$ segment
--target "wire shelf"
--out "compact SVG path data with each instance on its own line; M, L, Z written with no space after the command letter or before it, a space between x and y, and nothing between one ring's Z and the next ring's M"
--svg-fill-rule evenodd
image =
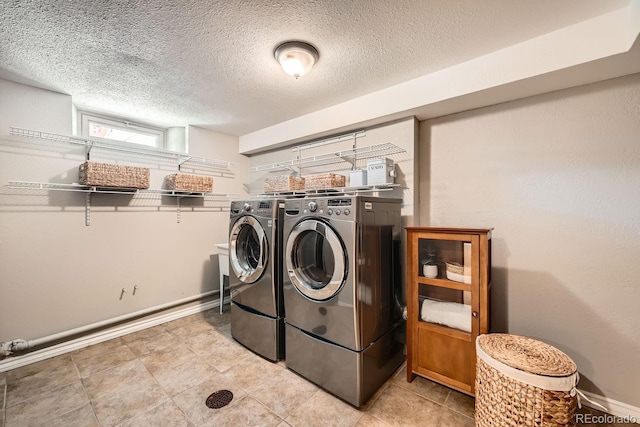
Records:
M188 192L172 190L158 189L138 189L128 188L87 186L76 183L50 183L19 181L9 181L5 187L17 189L59 191L63 191L87 193L118 194L129 194L133 195L138 194L153 194L165 196L182 197L217 198L222 198L227 199L237 195L237 193L229 193L225 194L201 192Z
M397 188L401 188L401 184L386 184L382 185L371 185L352 187L344 187L320 189L283 192L273 192L258 194L251 197L256 198L299 198L309 196L327 196L336 195L355 194L385 191L390 191Z
M404 153L405 150L391 143L384 143L369 146L323 154L321 155L268 164L252 167L249 171L254 172L266 171L269 172L288 171L307 167L314 167L345 163L353 165L356 161Z
M142 146L125 146L115 142L111 142L103 140L85 139L39 131L14 127L10 127L9 135L14 136L75 145L85 147L88 153L93 149L101 149L110 150L170 160L174 162L179 166L185 166L199 169L203 168L221 171L229 171L224 173L233 174L229 169L238 167L239 163L192 156L182 153Z

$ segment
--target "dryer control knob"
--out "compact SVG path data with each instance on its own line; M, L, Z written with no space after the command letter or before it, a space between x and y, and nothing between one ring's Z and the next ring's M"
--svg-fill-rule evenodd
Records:
M249 203L245 203L243 207L244 210L248 212L251 210L251 205Z
M333 209L328 209L327 212L327 214L332 215L333 213Z
M344 210L344 214L347 215L351 214L350 213L350 211L348 208Z
M309 201L308 207L310 212L315 212L317 210L317 206L318 207L316 202L311 201L310 203Z

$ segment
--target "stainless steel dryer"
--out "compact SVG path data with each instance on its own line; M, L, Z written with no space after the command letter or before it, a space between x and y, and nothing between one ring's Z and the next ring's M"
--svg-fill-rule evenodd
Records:
M285 200L284 235L285 247L283 285L284 301L287 313L285 324L287 353L286 366L330 392L355 406L362 406L404 360L403 348L405 327L401 310L401 284L399 260L399 244L401 233L401 200L359 196Z
M231 333L236 340L251 350L273 362L284 358L284 310L282 290L282 233L284 202L278 199L258 201L235 201L231 203L229 238L229 284L231 295Z

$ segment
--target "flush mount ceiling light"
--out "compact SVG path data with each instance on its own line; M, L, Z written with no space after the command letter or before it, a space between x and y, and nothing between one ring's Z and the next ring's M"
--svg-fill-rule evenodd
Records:
M316 48L307 43L299 41L287 41L277 46L274 51L274 55L286 73L296 78L296 79L308 73L319 58L319 54Z

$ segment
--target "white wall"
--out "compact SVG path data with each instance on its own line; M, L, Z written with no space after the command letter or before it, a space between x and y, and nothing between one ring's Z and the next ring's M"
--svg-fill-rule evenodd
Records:
M549 343L563 350L577 363L581 377L580 388L636 407L640 406L640 286L640 138L640 74L629 76L422 122L420 127L421 147L421 225L473 227L493 227L493 330L529 336Z
M0 187L0 342L16 338L34 339L202 293L218 289L218 270L216 244L227 240L229 200L182 199L181 222L177 222L176 198L153 195L93 195L91 202L91 226L85 226L85 194L51 191L31 192ZM78 165L84 161L84 150L67 145L44 147L6 136L0 136L0 183L4 185L10 180L46 182L77 182ZM69 135L71 131L71 99L67 96L0 80L0 134L7 135L9 125ZM214 177L214 192L239 193L246 178L246 158L238 153L237 138L197 128L189 128L191 154L239 162L242 166L235 169L235 177ZM151 188L161 188L165 176L178 170L174 165L93 150L92 160L151 167ZM131 295L134 284L138 286L136 296ZM119 294L123 287L127 290L122 299Z

